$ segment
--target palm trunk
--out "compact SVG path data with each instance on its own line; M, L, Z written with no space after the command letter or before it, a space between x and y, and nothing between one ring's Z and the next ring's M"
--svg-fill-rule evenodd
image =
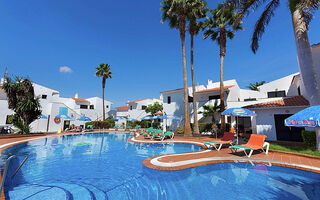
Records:
M186 63L185 46L185 33L184 28L182 32L180 29L180 36L182 47L183 66L183 71L184 89L185 113L185 120L184 135L187 136L191 136L191 132L190 121L189 112L188 97L188 93L187 76Z
M193 129L193 133L197 135L201 133L199 133L198 116L197 105L195 93L195 85L194 68L194 59L193 55L194 39L194 35L191 34L191 55L190 53L191 61L191 68L192 82L192 86L193 104L193 108L194 120Z
M226 51L226 34L224 29L222 29L220 35L221 40L220 43L220 60L221 58L220 67L220 109L221 113L225 110L224 97L224 77L223 79L224 72L223 74L224 68L224 58ZM221 127L220 125L221 134L224 134L225 128L225 116L221 115Z
M292 20L295 38L298 57L298 63L302 81L305 87L305 89L309 98L311 105L316 105L320 104L320 69L316 67L313 60L307 32L307 25L304 20L298 8L292 14Z
M103 121L105 121L105 111L104 98L104 94L105 82L105 78L103 78L103 84L102 91L102 95L103 103L102 101L103 109Z

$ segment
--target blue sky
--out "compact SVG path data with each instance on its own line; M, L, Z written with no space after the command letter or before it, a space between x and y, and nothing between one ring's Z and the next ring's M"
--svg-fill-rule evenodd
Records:
M106 92L106 99L114 102L115 107L124 105L126 101L147 98L158 98L161 91L183 87L181 51L181 46L178 31L169 28L167 24L161 24L160 1L156 0L110 0L106 1L102 0L57 0L53 1L33 0L26 1L16 0L0 1L0 69L1 77L6 66L10 74L28 77L34 82L60 91L62 97L73 97L77 91L82 99L93 96L101 96L101 79L94 76L96 66L102 62L110 64L113 78L107 81ZM285 1L281 1L282 5L277 11L262 39L259 50L256 55L251 52L249 45L254 24L258 13L250 15L244 22L244 31L238 32L232 41L228 41L225 62L225 79L236 79L242 88L254 81L271 81L298 71L295 45L290 14ZM219 81L219 47L213 42L209 40L203 40L200 34L195 40L195 60L196 82L200 84L206 84L208 79ZM320 42L320 17L318 12L310 25L309 38L311 44ZM189 39L187 35L187 61L189 85L191 85L189 54ZM72 72L60 72L60 66L71 68ZM218 1L210 1L209 6L214 9Z

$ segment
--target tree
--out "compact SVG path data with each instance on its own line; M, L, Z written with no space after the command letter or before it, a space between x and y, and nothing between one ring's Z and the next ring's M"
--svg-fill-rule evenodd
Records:
M291 15L298 58L298 62L301 76L303 82L307 93L310 98L311 105L316 105L320 104L320 69L316 67L313 60L312 55L311 49L307 32L309 28L308 26L313 16L313 12L319 8L320 0L288 0L289 9L291 13ZM261 39L264 32L272 17L273 17L276 10L280 5L280 0L264 0L266 1L258 0L241 1L237 0L227 0L224 7L235 6L239 9L239 13L237 17L237 22L241 20L245 16L249 14L249 10L255 10L265 4L266 5L261 15L258 19L255 25L254 30L252 37L251 48L254 53L256 53L259 47L259 40Z
M249 90L259 91L259 88L257 88L265 83L265 81L260 81L262 82L250 83L248 87L247 85L246 88L251 89Z
M7 77L3 85L3 88L6 93L8 100L8 108L13 110L15 113L12 118L13 125L19 129L19 133L26 134L30 133L30 124L41 116L41 108L39 98L35 97L33 85L29 79L24 79L17 77L15 81Z
M103 121L105 121L105 107L104 102L105 104L104 96L104 92L106 81L106 79L110 78L111 80L112 76L112 72L110 70L110 66L109 64L105 64L103 63L98 66L100 67L96 67L96 71L97 70L95 74L98 77L102 77L102 95L103 103L102 101L103 111Z
M206 31L204 33L204 39L210 38L211 40L216 41L220 48L220 60L221 58L220 67L220 102L221 112L225 111L224 96L224 83L223 79L224 63L224 58L226 54L226 47L227 39L233 39L235 31L243 29L240 22L235 27L234 23L236 19L236 14L233 7L228 7L228 9L223 9L223 4L218 4L217 8L210 10L211 15L204 23L204 27ZM225 130L225 117L221 115L221 132L223 133Z
M162 0L161 3L162 18L161 22L168 21L170 28L174 28L178 30L179 30L182 49L183 72L184 92L185 115L185 127L184 125L185 130L184 132L185 136L191 136L190 118L189 113L188 95L187 74L186 66L185 43L185 36L186 30L187 16L190 10L190 0Z
M155 116L157 112L162 111L163 109L163 105L158 102L153 103L155 104L149 104L145 110L146 113L149 113L153 116Z
M211 117L212 121L212 132L216 134L216 138L217 136L217 129L216 118L215 118L217 114L221 113L221 108L219 104L218 106L218 102L219 101L215 100L214 104L205 105L201 106L203 107L203 111L199 111L199 114L203 114L204 117Z
M207 3L205 1L201 0L194 0L191 7L190 11L188 14L187 18L189 22L189 30L191 41L190 57L191 65L192 86L193 104L194 123L193 130L194 134L198 135L199 134L198 115L196 98L195 93L195 84L194 65L194 58L193 54L194 48L194 36L198 34L200 29L201 29L202 23L197 20L206 17L206 13L208 9L206 7Z

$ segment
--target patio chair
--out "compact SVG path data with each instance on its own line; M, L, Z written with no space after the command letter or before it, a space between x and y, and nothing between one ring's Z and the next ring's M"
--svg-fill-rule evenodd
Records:
M170 131L166 132L167 133L162 133L162 132L160 129L161 133L155 134L153 136L154 139L160 139L162 142L166 137L170 137L168 138L172 139L174 138L174 132Z
M268 155L269 143L265 142L265 138L268 137L264 135L252 134L251 135L249 141L246 143L248 144L230 146L229 148L230 148L233 153L237 152L237 150L243 150L246 155L246 156L250 158L254 150L258 150L261 149ZM266 151L264 151L264 146L268 146L267 147ZM248 155L247 153L246 150L250 151Z
M208 148L213 147L218 151L220 151L221 147L225 144L230 144L231 146L233 141L234 135L234 133L230 132L225 132L222 138L220 139L215 140L213 141L205 142L204 145Z

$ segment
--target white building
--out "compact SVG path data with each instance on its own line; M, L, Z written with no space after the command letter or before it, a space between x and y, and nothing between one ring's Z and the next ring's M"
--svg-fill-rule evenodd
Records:
M37 84L33 83L35 95L39 97L42 111L42 114L46 116L46 118L42 118L34 121L31 125L32 132L53 132L57 131L61 128L64 129L73 124L77 126L82 125L86 122L75 120L82 116L88 117L92 120L102 120L102 99L98 97L94 97L86 99L80 99L76 93L75 98L66 98L60 97L60 92ZM3 126L7 125L7 117L14 112L8 108L7 98L5 93L0 87L0 126ZM110 109L112 103L105 100L105 107L106 117L108 117L108 113ZM60 119L60 122L56 117L60 114L64 114L70 117L71 119Z
M301 129L297 128L289 128L284 126L284 119L293 114L309 106L309 101L303 96L306 96L304 87L301 81L299 73L290 75L265 84L259 87L259 91L254 91L240 88L235 80L230 80L224 81L224 90L225 104L226 108L243 107L249 108L257 113L257 118L243 117L239 117L238 121L248 132L253 133L264 134L268 136L268 140L272 140L301 141ZM184 97L183 99L184 89L175 89L161 92L164 100L164 112L167 114L171 114L180 117L180 120L168 120L168 124L172 130L178 126L184 124ZM207 86L201 85L196 87L195 97L197 101L198 111L204 110L202 106L212 104L216 101L220 102L220 83L209 80ZM193 123L192 88L189 86L189 107L191 123ZM200 114L198 114L198 119L200 123L203 122L210 123L211 119L205 118ZM233 117L227 117L227 122L234 126L237 120ZM219 116L217 116L217 120L220 121Z
M150 115L150 113L146 113L145 110L149 104L150 106L156 102L162 104L162 100L161 99L157 99L153 98L154 99L144 99L127 102L128 108L128 117L140 120L142 118L146 116Z

